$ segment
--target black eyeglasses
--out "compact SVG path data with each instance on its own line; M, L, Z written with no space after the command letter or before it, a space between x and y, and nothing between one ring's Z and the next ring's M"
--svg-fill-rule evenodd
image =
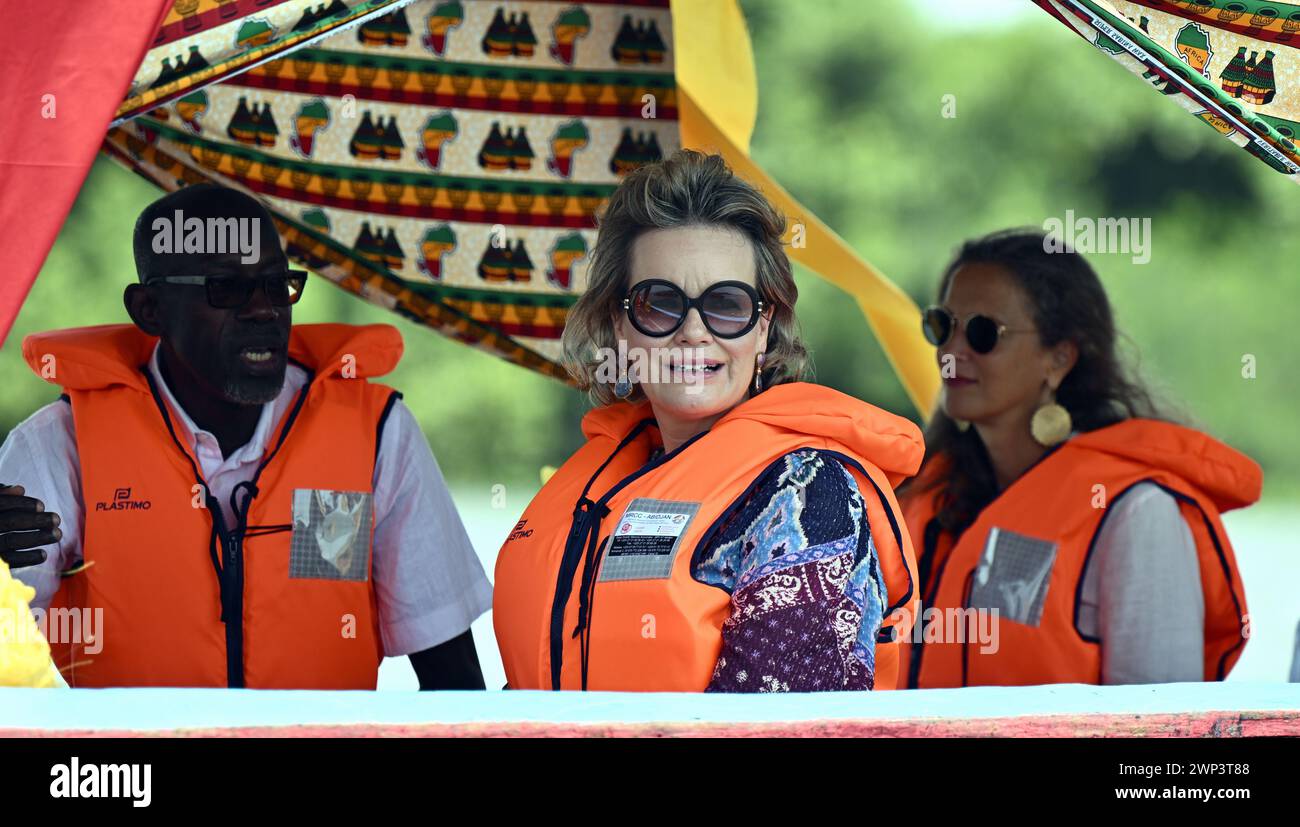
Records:
M206 287L207 300L212 308L229 309L241 307L249 301L259 284L272 305L281 307L295 304L301 297L308 275L304 270L288 270L279 274L251 278L230 276L162 276L150 279L145 283L150 284L162 283L186 285L202 285Z
M622 302L632 326L647 337L664 337L676 332L683 324L691 308L697 309L705 326L714 336L724 339L738 338L753 329L764 309L764 303L753 286L739 281L723 281L711 285L695 298L690 298L677 284L661 279L647 279L636 284Z
M967 319L965 325L965 335L968 343L973 351L982 355L990 353L995 347L1004 333L1035 332L1031 329L1011 329L989 317L979 314L974 314ZM952 312L940 306L932 306L925 309L922 314L922 329L927 340L938 348L949 342L958 326L958 320Z

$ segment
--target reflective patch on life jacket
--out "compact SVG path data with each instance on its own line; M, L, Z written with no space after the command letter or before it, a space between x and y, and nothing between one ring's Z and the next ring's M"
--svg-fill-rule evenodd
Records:
M603 565L600 572L599 582L670 578L683 536L702 503L662 500L647 498L635 498L628 506L615 525L608 544Z
M968 606L979 609L997 609L1001 617L1035 627L1040 623L1052 569L1057 555L1057 544L992 526L980 563L976 569Z
M294 579L323 579L365 582L369 575L373 511L372 493L318 489L295 489L293 495L293 527L291 541L289 578Z

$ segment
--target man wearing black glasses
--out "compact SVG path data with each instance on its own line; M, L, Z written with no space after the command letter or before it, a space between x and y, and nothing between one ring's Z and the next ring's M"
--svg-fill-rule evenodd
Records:
M483 680L469 626L491 603L491 591L427 443L398 393L369 379L389 372L401 357L401 337L392 326L291 325L291 311L306 286L307 273L290 268L269 212L253 197L225 188L202 184L172 193L146 208L135 225L134 250L139 282L125 288L124 302L132 324L55 331L26 338L23 353L34 371L66 392L11 431L0 453L0 555L37 594L33 607L43 616L56 664L72 686L152 685L269 688L374 688L381 656L409 655L422 688L483 688Z

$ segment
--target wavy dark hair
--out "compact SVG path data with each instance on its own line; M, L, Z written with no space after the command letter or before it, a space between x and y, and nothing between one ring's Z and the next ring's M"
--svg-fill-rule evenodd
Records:
M1117 333L1109 300L1095 271L1081 255L1073 251L1047 252L1044 232L1033 229L1011 229L964 242L945 271L937 293L941 302L957 269L968 264L997 265L1009 273L1030 302L1040 342L1044 348L1069 340L1078 348L1077 362L1056 391L1056 401L1069 411L1075 430L1086 432L1136 417L1170 420L1143 384L1130 376L1117 350ZM974 427L962 432L940 406L925 431L926 455L922 468L941 458L947 462L946 471L932 476L922 490L942 488L936 516L939 530L959 536L999 494L989 454Z
M596 406L620 402L613 392L613 383L598 380L601 354L617 348L614 318L622 313L633 244L640 235L650 230L694 226L714 226L735 229L750 242L755 263L757 291L772 309L763 374L764 388L811 377L811 359L805 347L794 310L799 295L783 240L787 220L757 188L733 173L721 156L682 149L660 162L644 165L628 175L613 193L599 216L599 231L587 273L587 287L568 314L562 338L563 364ZM628 401L644 400L644 392L637 385Z

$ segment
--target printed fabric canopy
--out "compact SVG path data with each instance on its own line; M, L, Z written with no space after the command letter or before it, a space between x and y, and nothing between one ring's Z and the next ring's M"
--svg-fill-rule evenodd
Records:
M1245 0L1033 0L1038 5L1200 119L1274 169L1300 183L1300 154L1294 142L1300 132L1300 4Z
M734 0L585 0L581 2L466 0L175 0L109 129L102 151L166 190L210 180L257 194L270 206L291 257L352 293L522 366L567 381L557 359L567 311L584 288L598 209L627 172L685 146L722 153L737 172L758 186L801 228L807 243L790 254L855 297L921 413L929 414L937 389L932 349L920 336L915 304L757 168L747 155L758 100L748 36Z

